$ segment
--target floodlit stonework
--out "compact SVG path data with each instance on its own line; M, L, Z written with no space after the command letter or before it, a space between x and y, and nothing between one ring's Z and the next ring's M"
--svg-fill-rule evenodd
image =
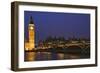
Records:
M35 47L35 27L31 16L30 21L28 27L28 39L29 40L25 41L25 50L28 50L29 51L34 49Z

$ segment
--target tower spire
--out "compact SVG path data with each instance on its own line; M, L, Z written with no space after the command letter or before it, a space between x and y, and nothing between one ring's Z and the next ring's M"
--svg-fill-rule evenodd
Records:
M32 16L30 16L30 20L29 24L34 24Z

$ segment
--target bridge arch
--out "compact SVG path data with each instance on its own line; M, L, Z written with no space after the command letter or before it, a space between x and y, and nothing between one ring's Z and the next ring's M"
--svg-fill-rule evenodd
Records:
M66 50L70 53L75 54L81 54L82 50L83 49L79 46L75 45L71 46L68 46Z
M68 49L82 49L82 46L73 45L71 46L67 46Z

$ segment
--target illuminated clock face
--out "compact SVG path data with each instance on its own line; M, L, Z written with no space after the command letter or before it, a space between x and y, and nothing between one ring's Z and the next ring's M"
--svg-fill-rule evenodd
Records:
M30 27L30 29L33 29L33 27Z

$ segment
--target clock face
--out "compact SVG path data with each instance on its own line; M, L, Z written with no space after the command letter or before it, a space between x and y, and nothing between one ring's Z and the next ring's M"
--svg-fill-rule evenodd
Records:
M34 27L30 27L31 31L33 28Z

